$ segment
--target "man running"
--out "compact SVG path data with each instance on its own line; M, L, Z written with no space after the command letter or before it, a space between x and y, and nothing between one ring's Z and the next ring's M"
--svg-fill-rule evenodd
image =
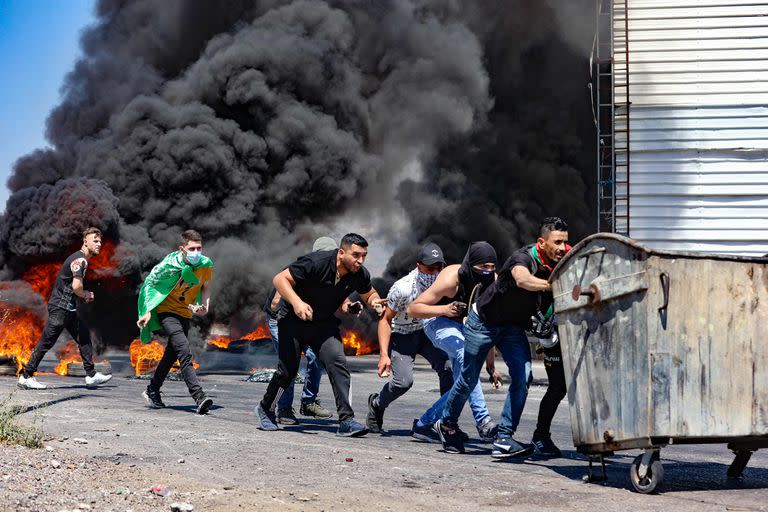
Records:
M408 315L417 318L424 318L424 331L435 346L446 352L452 363L454 381L462 371L465 355L464 327L462 320L466 315L468 305L479 297L481 292L494 282L497 257L494 248L485 241L471 243L461 264L450 265L441 272L433 285L415 299L407 310ZM497 424L491 417L479 382L476 382L469 396L470 405L480 439L486 443L495 440ZM438 441L436 432L432 431L431 427L440 416L447 394L445 394L426 411L415 425L414 430L424 434L424 440ZM497 384L498 376L494 366L493 354L488 355L487 368ZM467 435L459 431L463 439L469 439Z
M112 377L95 371L93 360L93 349L89 328L78 313L78 302L89 303L95 300L94 293L83 288L89 259L100 253L102 242L102 233L98 228L90 227L83 232L83 243L81 248L67 258L60 269L48 302L48 316L41 337L24 367L18 381L18 386L25 389L47 389L46 385L37 381L34 375L45 354L53 347L64 328L77 343L86 374L85 381L86 386L93 387L109 381Z
M441 395L446 393L453 384L453 375L446 353L434 346L424 333L422 320L408 316L406 309L414 299L432 285L445 264L443 253L440 247L433 243L427 243L421 250L418 256L416 266L411 272L393 284L387 296L387 306L378 324L378 335L380 350L378 366L378 375L383 378L391 373L392 379L385 384L379 393L371 394L368 399L369 410L366 422L370 432L381 433L384 411L395 400L407 392L413 386L413 366L416 355L420 354L427 360L438 375ZM417 420L414 420L412 434L415 438L422 435L417 427Z
M339 330L339 320L333 315L338 309L347 314L356 314L359 310L360 303L351 303L345 300L354 292L359 292L360 296L369 306L382 311L386 301L381 299L371 284L370 275L363 264L367 255L367 241L359 234L349 233L342 238L340 249L314 252L301 257L274 277L273 284L288 305L288 314L278 322L279 344L279 365L262 399L255 409L260 429L270 431L278 430L275 413L275 408L280 396L298 373L302 348L309 345L325 367L335 396L339 421L337 435L357 437L365 435L369 430L355 419L349 400L350 378Z
M551 286L547 280L553 268L566 252L568 236L567 225L561 218L549 217L541 223L537 242L517 250L505 262L498 274L498 279L483 293L469 313L465 327L466 353L463 369L447 396L441 419L435 424L445 451L449 453L464 453L464 442L457 428L457 422L467 398L478 382L483 361L494 346L499 349L508 367L511 380L503 409L492 456L497 457L523 456L532 453L532 447L520 443L513 438L525 404L531 372L530 349L525 330L532 328L532 318L539 311L546 311L545 303L552 303Z
M300 414L311 417L324 418L332 418L332 412L322 406L318 398L319 387L322 374L322 368L315 354L308 346L304 352L307 360L305 378L301 399ZM287 312L287 305L275 288L273 287L269 294L263 309L266 313L268 326L276 353L279 352L278 322ZM278 423L288 425L295 425L299 423L293 408L294 390L294 383L293 379L278 401L276 418ZM312 252L337 249L337 243L330 237L320 237L313 243Z
M213 402L204 392L194 368L188 337L188 333L193 315L204 316L209 310L213 261L202 254L202 237L196 230L186 230L181 235L181 244L177 250L167 255L159 264L154 267L141 286L138 302L138 325L141 330L141 342L150 342L152 332L161 331L168 339L163 355L143 395L150 408L161 408L166 407L160 396L160 388L174 364L178 359L182 376L195 403L197 414L206 414Z

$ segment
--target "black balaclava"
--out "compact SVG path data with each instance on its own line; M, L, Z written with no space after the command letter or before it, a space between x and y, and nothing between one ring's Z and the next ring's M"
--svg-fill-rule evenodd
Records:
M476 284L482 284L481 289L485 289L493 283L495 278L495 272L478 270L472 266L485 263L492 263L497 264L497 257L495 249L488 243L484 241L471 242L459 270L459 278L461 283L472 283L470 289L465 291L469 294Z

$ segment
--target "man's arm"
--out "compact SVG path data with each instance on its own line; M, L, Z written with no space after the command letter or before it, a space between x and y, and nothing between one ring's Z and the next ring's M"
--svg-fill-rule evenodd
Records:
M209 310L209 307L211 291L210 280L203 283L201 290L201 298L200 305L190 305L189 307L195 315L200 316L206 315Z
M444 297L454 297L458 289L458 270L459 266L456 265L445 269L439 274L435 282L412 302L407 309L407 314L412 317L417 318L430 318L439 316L454 317L461 315L461 311L452 304L444 305L435 305Z
M391 324L392 320L397 313L388 307L386 307L383 314L380 318L378 324L378 336L380 348L380 355L377 370L379 377L387 377L391 372L391 360L389 356L389 348L391 336Z
M276 292L270 304L270 308L272 311L276 311L278 307L279 303L281 299L281 296L279 292Z
M387 303L387 299L381 299L378 293L372 286L368 293L360 294L361 299L370 307L376 311L379 316L383 315L385 311L385 307Z
M549 282L543 279L535 277L528 268L522 265L517 265L512 268L511 273L518 287L526 290L535 292L542 291L551 291L551 286Z
M294 290L295 281L289 270L285 269L276 275L272 281L277 291L287 303L291 305L297 317L305 321L312 321L313 311L311 306L303 301Z
M72 286L74 294L84 300L84 302L88 303L94 300L94 293L83 289L84 287L83 281L81 277L74 277L72 281Z

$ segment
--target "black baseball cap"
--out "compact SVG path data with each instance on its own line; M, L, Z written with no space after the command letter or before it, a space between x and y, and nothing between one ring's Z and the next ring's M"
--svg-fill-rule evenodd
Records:
M419 254L417 261L425 265L431 265L437 263L441 263L445 266L445 262L442 249L436 243L427 243L422 248Z

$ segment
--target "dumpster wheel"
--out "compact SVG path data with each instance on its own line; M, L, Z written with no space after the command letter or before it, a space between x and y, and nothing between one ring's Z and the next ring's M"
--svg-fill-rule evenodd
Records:
M648 450L646 453L635 458L630 468L630 479L635 490L640 493L647 494L652 493L663 479L664 473L663 465L660 460L660 455L658 450Z

